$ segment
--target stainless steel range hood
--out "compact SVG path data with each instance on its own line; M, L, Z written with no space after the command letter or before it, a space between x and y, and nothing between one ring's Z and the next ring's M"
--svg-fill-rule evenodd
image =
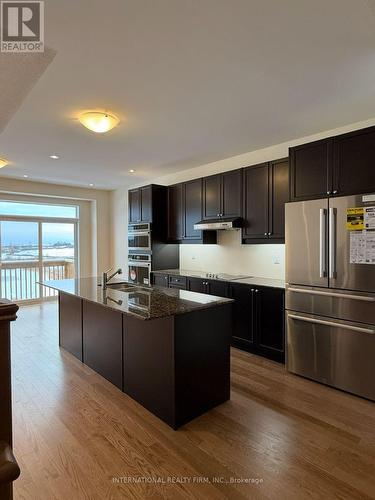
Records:
M231 230L238 229L242 227L242 219L238 217L234 218L222 218L206 220L203 220L193 225L195 230Z

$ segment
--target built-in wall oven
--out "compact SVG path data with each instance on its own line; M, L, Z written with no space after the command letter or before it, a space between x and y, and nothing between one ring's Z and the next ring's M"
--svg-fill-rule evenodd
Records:
M128 281L137 284L150 285L151 281L151 254L133 253L128 255Z
M151 251L151 225L148 223L140 223L136 224L129 224L128 229L128 250L133 251Z

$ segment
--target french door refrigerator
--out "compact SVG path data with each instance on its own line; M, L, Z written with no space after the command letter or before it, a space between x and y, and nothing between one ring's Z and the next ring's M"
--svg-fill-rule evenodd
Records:
M287 340L287 367L289 371L367 398L375 400L375 195L360 195L291 203L286 204L286 318Z

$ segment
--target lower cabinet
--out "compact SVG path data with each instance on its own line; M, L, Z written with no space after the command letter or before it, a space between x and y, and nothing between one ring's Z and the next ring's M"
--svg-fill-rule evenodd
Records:
M284 309L284 299L285 293L283 289L264 287L252 286L240 284L230 284L230 297L235 300L233 311L233 330L232 345L283 363L285 359Z
M107 308L84 300L83 305L83 361L94 370L122 390L122 368L123 364L122 353L122 313Z
M284 302L285 290L276 288L259 286L192 277L185 277L154 273L153 281L155 285L188 290L194 292L224 297L229 297L235 300L233 307L233 325L232 346L249 351L280 362L284 362L285 356L284 311Z
M152 283L156 286L164 287L168 287L168 275L166 274L153 273Z

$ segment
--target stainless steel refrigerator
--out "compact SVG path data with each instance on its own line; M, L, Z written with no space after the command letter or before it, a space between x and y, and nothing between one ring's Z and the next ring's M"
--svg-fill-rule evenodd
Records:
M287 339L287 369L292 372L370 399L375 400L375 195L360 195L291 203L286 204L286 317Z

